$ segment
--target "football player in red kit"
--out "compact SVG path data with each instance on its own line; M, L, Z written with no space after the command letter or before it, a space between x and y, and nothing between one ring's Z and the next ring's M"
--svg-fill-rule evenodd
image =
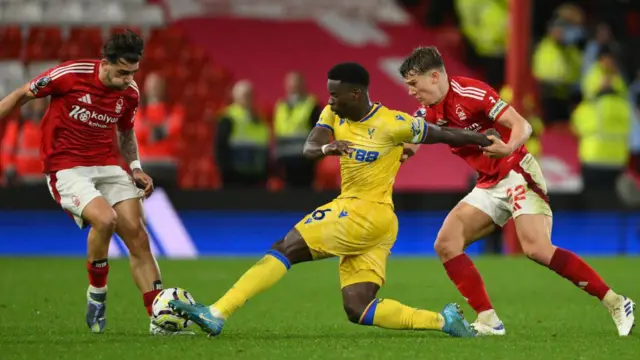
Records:
M451 147L452 152L459 156L478 172L476 187L453 208L445 220L437 236L434 247L452 281L478 315L473 325L479 335L505 335L505 329L491 303L481 276L471 260L464 252L465 247L492 232L495 226L502 226L512 217L523 251L532 260L549 268L601 301L611 314L621 337L629 335L634 324L634 301L614 292L587 263L571 251L554 246L551 241L552 213L548 200L544 177L536 161L523 145L531 133L531 126L517 111L499 97L495 90L483 82L470 78L447 75L441 55L435 47L421 47L414 50L404 61L399 70L411 94L423 105L417 115L442 127L464 128L480 132L495 128L500 137L489 136L495 143L485 148L474 146Z
M0 101L0 119L32 99L50 96L50 105L41 122L42 140L40 152L44 172L52 196L73 219L80 228L90 225L87 245L89 285L87 293L87 304L86 322L92 332L103 333L106 323L107 277L109 270L107 257L110 239L115 231L123 240L130 251L130 262L133 278L143 296L143 302L149 314L155 297L162 289L161 275L155 259L150 250L149 239L144 225L141 198L150 195L153 189L152 179L143 172L138 155L138 148L133 124L140 97L138 86L133 78L138 69L144 46L143 39L135 33L128 31L110 37L104 46L101 60L87 60L69 61L44 72ZM117 164L120 153L132 169L133 179ZM167 333L152 322L150 331L153 335ZM141 185L145 189L138 189L134 181Z

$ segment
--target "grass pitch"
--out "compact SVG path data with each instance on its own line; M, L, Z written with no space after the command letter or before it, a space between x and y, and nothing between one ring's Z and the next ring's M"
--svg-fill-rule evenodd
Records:
M508 336L499 338L456 339L436 332L393 331L353 325L347 321L342 309L336 260L326 260L320 263L298 265L275 287L253 299L231 318L220 338L207 338L196 328L198 335L190 337L152 337L148 335L148 322L139 293L130 277L127 260L112 261L109 279L108 330L102 335L90 334L84 323L86 272L83 259L32 259L0 258L0 359L6 359L240 359L494 359L640 359L640 328L632 337L620 338L608 313L598 302L552 272L522 258L477 258L477 265L483 275L494 304L506 326ZM455 301L461 303L470 321L476 317L451 283L436 259L394 258L389 262L387 284L379 295L398 300L408 305L439 311L446 302ZM188 289L198 302L209 303L215 301L256 259L212 258L195 261L160 261L166 287L178 286ZM596 258L589 261L616 290L640 302L640 258Z

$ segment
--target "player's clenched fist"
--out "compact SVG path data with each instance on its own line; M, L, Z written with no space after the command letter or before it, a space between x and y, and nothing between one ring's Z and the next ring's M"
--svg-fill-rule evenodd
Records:
M355 150L350 147L354 144L350 142L342 140L337 140L333 142L324 146L323 146L322 150L325 155L333 155L338 156L347 155L353 152Z
M145 198L148 198L154 190L153 179L145 173L140 169L133 169L132 174L136 184L136 186L144 190Z

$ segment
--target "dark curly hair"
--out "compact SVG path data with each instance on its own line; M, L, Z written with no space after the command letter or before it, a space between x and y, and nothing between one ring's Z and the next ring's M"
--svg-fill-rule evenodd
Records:
M111 63L115 64L122 59L129 63L136 63L140 61L144 52L144 41L141 36L130 30L127 30L123 33L112 34L105 44L102 51L102 57L106 59Z

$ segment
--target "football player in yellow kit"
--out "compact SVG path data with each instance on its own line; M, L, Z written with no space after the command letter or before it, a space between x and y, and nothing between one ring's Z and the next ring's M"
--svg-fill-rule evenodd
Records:
M324 109L316 126L311 132L305 144L304 153L307 157L339 156L342 180L340 196L330 203L318 208L300 221L283 239L274 243L270 251L241 277L227 293L211 306L192 305L172 300L172 306L211 335L218 335L228 317L254 296L271 287L285 275L293 264L339 256L339 271L345 312L351 322L362 325L371 325L389 329L438 330L457 337L473 337L475 333L463 317L457 304L447 304L441 313L409 307L395 300L376 298L377 292L384 283L387 258L396 239L398 228L398 221L393 208L392 189L400 164L404 143L438 143L487 146L492 143L486 135L462 129L445 129L425 122L423 118L415 118L405 113L389 109L379 103L372 103L368 97L369 75L366 69L356 63L342 63L333 67L328 74L329 105Z

